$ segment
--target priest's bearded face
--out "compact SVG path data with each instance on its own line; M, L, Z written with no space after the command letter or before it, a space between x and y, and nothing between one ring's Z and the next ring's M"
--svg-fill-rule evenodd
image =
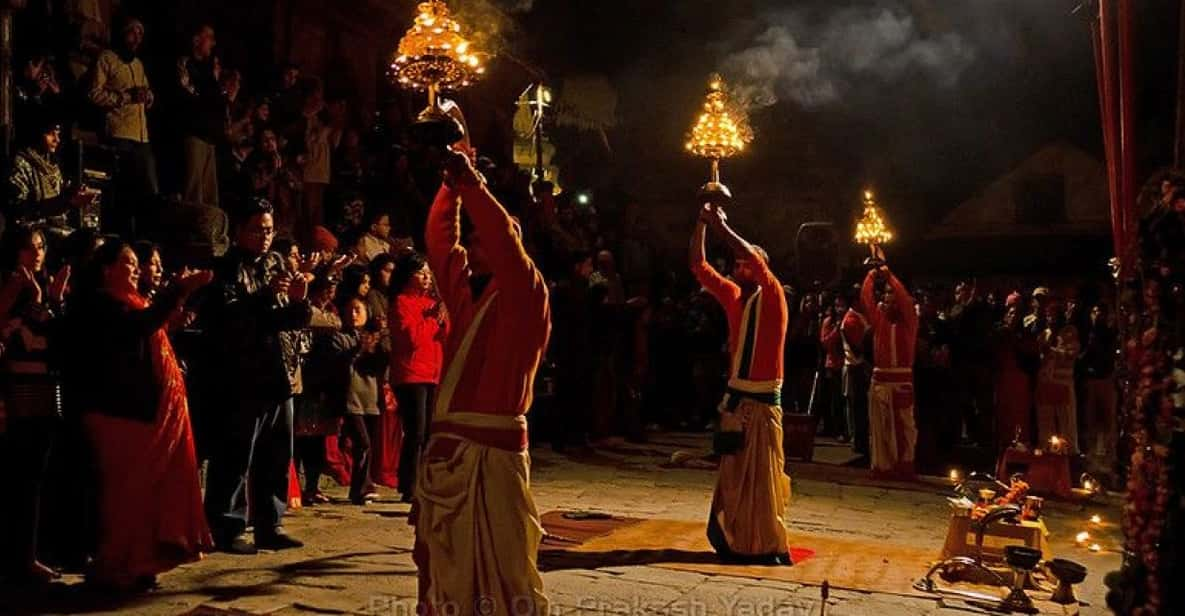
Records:
M733 274L738 283L745 285L757 285L760 281L760 273L762 268L762 264L757 262L753 256L746 256L737 259ZM756 258L761 258L767 265L769 261L768 255L760 246L753 246L754 249L757 254Z
M734 275L738 282L745 284L753 284L756 280L756 267L751 258L737 260L734 271Z

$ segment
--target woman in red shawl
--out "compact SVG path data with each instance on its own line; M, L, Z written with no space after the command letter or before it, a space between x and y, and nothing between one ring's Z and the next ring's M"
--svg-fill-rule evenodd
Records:
M142 590L155 586L155 575L199 558L214 545L204 514L184 379L165 331L169 320L180 310L189 294L212 280L209 272L185 273L158 294L151 305L136 291L140 273L137 257L128 245L114 240L99 248L70 313L72 337L87 353L74 352L66 377L79 396L87 433L92 441L100 479L100 539L89 582L120 590Z
M441 373L444 343L448 330L448 319L444 304L434 292L432 274L423 256L413 252L400 256L391 282L392 302L388 324L391 336L390 380L397 400L397 407L404 434L398 470L398 487L405 503L413 500L418 456L430 433L431 408Z

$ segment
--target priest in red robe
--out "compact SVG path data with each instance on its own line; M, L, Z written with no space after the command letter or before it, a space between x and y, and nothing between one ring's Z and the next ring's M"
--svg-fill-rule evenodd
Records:
M535 375L550 334L550 310L547 284L523 246L519 227L492 195L472 165L471 156L453 152L446 163L445 179L430 210L426 232L428 260L453 325L444 348L444 371L432 414L430 435L418 470L414 519L416 534L415 560L420 572L420 613L504 615L550 613L537 566L537 550L543 535L541 521L529 489L529 458L526 414L531 405ZM462 237L461 210L472 223L472 230Z

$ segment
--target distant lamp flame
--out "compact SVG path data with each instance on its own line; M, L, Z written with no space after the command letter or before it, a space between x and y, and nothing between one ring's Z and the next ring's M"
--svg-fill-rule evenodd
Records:
M881 245L892 241L894 235L880 209L876 204L873 192L869 189L863 190L864 204L863 214L856 224L855 241L859 243L871 245Z
M1089 532L1083 531L1077 534L1075 539L1078 544L1083 544L1089 541L1090 537Z
M1097 525L1102 523L1102 519L1100 515L1095 514L1090 517L1090 522Z
M1100 552L1102 548L1101 548L1100 544L1096 543L1089 545L1089 551L1094 552Z

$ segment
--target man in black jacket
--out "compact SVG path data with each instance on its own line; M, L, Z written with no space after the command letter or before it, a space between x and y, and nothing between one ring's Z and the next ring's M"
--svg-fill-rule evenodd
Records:
M289 464L292 457L293 385L300 363L292 348L283 344L282 333L307 327L312 314L307 295L308 275L287 271L283 257L269 250L275 233L270 204L260 199L248 206L237 226L236 244L219 262L214 283L204 305L210 352L211 393L219 398L213 408L223 415L210 420L219 425L213 432L222 441L212 446L204 507L218 547L226 552L252 554L257 548L284 549L303 545L285 533L280 522L286 508ZM254 527L254 546L243 537L249 521ZM247 520L247 490L251 492L251 520Z

